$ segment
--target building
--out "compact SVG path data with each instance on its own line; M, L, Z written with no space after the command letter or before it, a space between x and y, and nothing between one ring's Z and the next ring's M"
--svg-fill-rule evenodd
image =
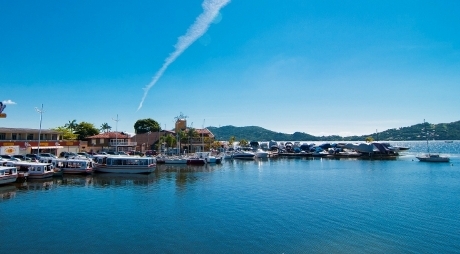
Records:
M87 147L87 142L76 140L62 140L59 132L53 130L45 129L10 128L0 127L0 154L37 154L38 152L43 153L51 153L58 156L62 151L75 152L85 151Z
M120 151L127 152L135 149L137 145L137 142L133 142L130 135L123 132L107 132L101 133L96 135L90 136L85 139L87 142L91 153L92 152L96 152L109 151L118 152Z

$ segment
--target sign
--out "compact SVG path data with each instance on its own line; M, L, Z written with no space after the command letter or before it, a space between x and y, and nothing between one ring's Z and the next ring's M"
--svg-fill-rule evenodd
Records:
M10 155L14 155L19 154L19 146L2 146L0 149L0 154Z
M0 118L5 118L8 116L4 113L0 113Z
M6 118L6 114L1 112L4 112L2 111L6 108L6 104L5 106L1 101L0 104L0 118Z
M14 143L9 143L5 142L4 144L3 142L3 146L14 146Z

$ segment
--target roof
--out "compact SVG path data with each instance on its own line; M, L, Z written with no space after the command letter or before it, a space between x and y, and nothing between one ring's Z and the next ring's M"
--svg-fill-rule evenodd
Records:
M128 135L122 132L106 132L95 135L87 137L87 139L92 139L96 138L105 139L114 139L118 138L122 139L126 139L130 138L130 135Z
M16 128L0 127L0 132L5 133L26 133L28 132L33 133L37 133L41 131L41 133L48 134L59 134L59 132L54 130L48 129L40 129L22 128Z

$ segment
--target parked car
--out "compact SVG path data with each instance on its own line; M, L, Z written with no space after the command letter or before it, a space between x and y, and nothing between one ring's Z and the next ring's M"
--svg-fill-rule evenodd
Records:
M77 155L82 156L88 158L92 158L93 156L85 152L78 152Z
M31 160L38 160L38 156L35 154L26 154L25 156Z
M12 156L14 155L0 155L0 157L7 160L17 161L21 160L14 157Z
M40 158L44 157L49 158L56 158L58 157L53 154L49 153L41 153L37 156Z
M63 157L65 158L78 156L78 155L77 153L69 152L61 152L59 155L59 157Z
M28 160L26 159L28 158L24 155L13 155L13 157L14 157L22 161Z
M147 150L145 153L146 156L153 156L157 155L157 151L155 150Z

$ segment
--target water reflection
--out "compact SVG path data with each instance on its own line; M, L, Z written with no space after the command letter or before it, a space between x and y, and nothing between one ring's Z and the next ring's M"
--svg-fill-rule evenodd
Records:
M47 178L45 179L27 179L29 180L23 182L17 183L15 185L18 190L28 190L32 191L43 190L49 190L55 188L56 188L55 182L55 178Z
M0 201L7 200L15 198L16 194L16 190L17 190L15 186L13 185L7 185L3 186L0 186Z

